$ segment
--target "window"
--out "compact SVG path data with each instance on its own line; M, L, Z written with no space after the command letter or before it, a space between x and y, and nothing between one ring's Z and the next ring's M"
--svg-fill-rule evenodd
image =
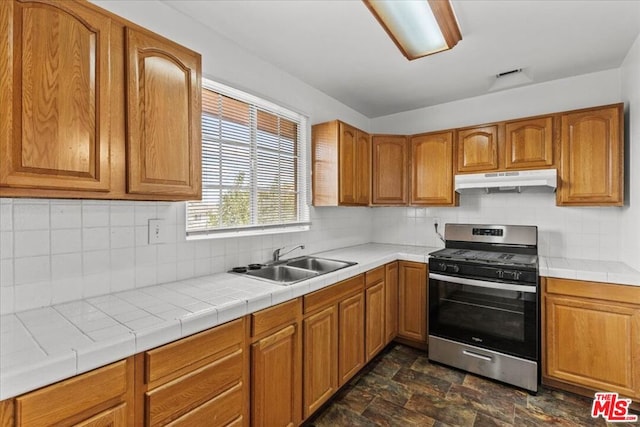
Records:
M204 80L202 95L202 201L187 203L187 236L201 235L224 236L300 230L308 229L309 217L307 202L306 141L306 117L266 101L220 84Z

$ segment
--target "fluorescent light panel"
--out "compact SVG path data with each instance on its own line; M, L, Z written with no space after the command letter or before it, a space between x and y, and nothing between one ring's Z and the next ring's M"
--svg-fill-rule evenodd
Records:
M460 32L450 4L448 0L362 0L367 6L405 56L411 60L452 48L461 38Z

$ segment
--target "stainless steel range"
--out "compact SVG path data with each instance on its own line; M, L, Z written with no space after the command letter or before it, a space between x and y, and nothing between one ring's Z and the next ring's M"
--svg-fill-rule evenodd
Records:
M511 384L536 393L538 385L539 348L537 226L445 224L445 249L430 253L429 268L429 359Z

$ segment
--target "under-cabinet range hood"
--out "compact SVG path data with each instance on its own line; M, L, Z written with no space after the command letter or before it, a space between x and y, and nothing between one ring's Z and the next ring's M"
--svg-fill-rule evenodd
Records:
M455 191L459 193L474 193L483 192L487 193L504 192L552 192L556 190L557 182L557 173L556 169L545 169L543 170L511 171L456 175L455 178Z

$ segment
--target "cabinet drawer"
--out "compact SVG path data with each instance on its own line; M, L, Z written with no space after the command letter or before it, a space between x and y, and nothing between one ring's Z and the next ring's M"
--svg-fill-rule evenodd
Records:
M384 280L385 274L385 267L384 265L366 272L365 277L365 285L367 288L371 286Z
M127 359L72 378L53 385L16 398L16 424L31 427L56 424L64 420L99 406L104 410L106 402L117 403L127 391L128 377Z
M294 300L283 303L276 306L265 309L251 315L251 334L253 338L275 328L288 324L296 320L301 310L301 299L299 298Z
M145 381L149 383L165 378L167 380L188 373L217 359L221 356L232 352L241 348L244 334L244 319L239 319L228 323L146 352L145 354L146 364ZM212 354L214 349L220 350L216 354Z
M173 427L202 426L206 425L212 427L232 425L242 419L243 388L243 384L239 383L233 387L201 405L172 422L166 425Z
M364 275L362 274L323 289L304 296L304 314L307 314L316 310L338 302L350 294L359 290L362 290L364 286Z
M546 292L551 293L579 297L589 298L626 303L636 303L640 302L640 286L631 286L574 280L550 278L543 278Z
M242 349L237 351L219 360L146 393L146 402L147 420L149 425L157 425L177 416L181 416L187 411L200 405L220 393L237 384L242 384L243 358Z

